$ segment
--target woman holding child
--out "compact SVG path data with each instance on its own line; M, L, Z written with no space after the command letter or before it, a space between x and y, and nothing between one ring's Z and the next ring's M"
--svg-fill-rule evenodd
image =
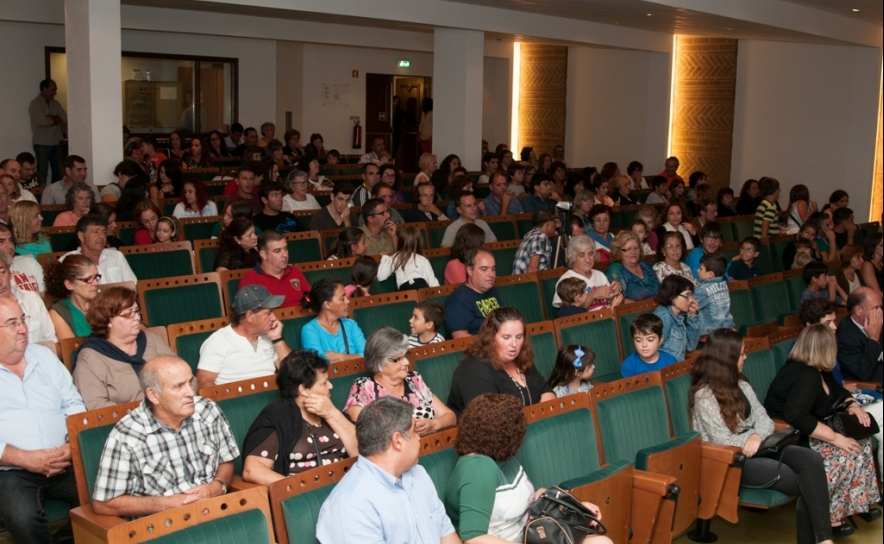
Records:
M579 235L571 238L565 250L565 255L569 270L563 274L557 283L557 288L561 281L572 277L580 279L586 282L586 292L588 294L587 311L594 311L618 306L623 303L623 297L621 285L616 281L612 282L600 271L594 269L596 258L596 245L592 238L586 235ZM562 307L562 300L556 292L552 305L557 308Z

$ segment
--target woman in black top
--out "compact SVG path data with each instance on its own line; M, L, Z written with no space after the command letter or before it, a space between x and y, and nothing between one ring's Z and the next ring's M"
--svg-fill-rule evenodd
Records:
M454 372L448 405L459 416L472 399L482 394L491 393L509 394L519 398L524 406L555 399L555 395L545 379L533 364L534 354L526 334L524 317L516 308L502 307L494 310L487 316L476 338L465 352L465 356Z
M736 211L738 215L754 215L758 206L762 199L760 192L760 186L758 181L754 179L748 179L743 185L741 189L738 202L736 204Z
M831 374L837 355L837 345L834 333L825 324L815 324L803 329L790 354L789 359L770 385L764 405L769 415L774 418L781 418L801 432L800 443L820 453L823 459L828 481L830 501L830 518L835 536L845 536L842 520L857 513L869 522L881 517L881 510L870 510L870 506L881 498L877 487L870 439L855 440L838 433L822 422L836 404L847 399L849 403L849 412L857 417L864 426L870 425L870 418Z
M257 249L257 238L254 225L248 218L239 217L232 220L228 227L223 230L220 235L218 256L215 262L215 272L221 272L227 270L231 270L251 268L260 261Z

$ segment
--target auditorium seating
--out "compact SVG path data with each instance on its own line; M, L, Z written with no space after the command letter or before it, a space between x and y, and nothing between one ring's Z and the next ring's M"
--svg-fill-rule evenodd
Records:
M526 323L542 322L545 318L541 302L541 296L536 272L517 275L497 275L494 286L498 293L503 305L517 308L525 318Z
M193 254L191 242L184 241L133 246L123 246L120 250L136 277L140 280L149 280L175 276L194 275Z
M359 377L369 377L373 375L365 366L364 360L360 357L331 364L328 369L329 381L332 387L331 394L331 399L334 405L339 409L343 410L345 404L349 394L352 385Z
M208 337L216 331L226 326L231 322L226 316L207 319L167 325L169 344L174 352L189 364L193 373L195 374L199 360L201 346Z
M418 293L415 289L411 291L400 291L387 294L380 294L367 297L354 297L350 303L350 317L355 320L367 337L370 333L366 331L373 331L383 326L390 326L405 334L410 334L410 327L409 323L414 307L418 300Z
M615 322L612 309L559 318L554 321L560 346L571 344L583 345L591 347L595 353L595 371L592 378L593 382L609 382L620 378L620 366L621 360L618 346L615 341L617 337Z
M621 361L630 356L635 350L634 342L630 333L630 326L633 320L639 315L643 313L652 313L658 305L654 299L647 300L628 304L623 304L613 309L617 322Z
M166 326L170 324L224 316L226 312L222 304L221 285L218 273L210 272L205 274L172 277L153 280L143 280L138 282L138 296L143 322L149 326Z
M527 336L530 340L534 353L534 363L538 370L545 378L549 378L554 367L558 353L558 349L555 326L552 320L543 321L527 324L526 329Z
M179 220L179 226L182 237L186 240L193 242L197 240L204 240L211 239L215 226L222 220L221 216L204 216L202 217L183 218Z
M415 371L419 372L429 388L442 402L447 403L454 372L463 357L465 351L476 337L461 338L409 349L409 359Z
M543 299L543 309L547 319L556 319L558 308L553 307L553 303L556 292L556 285L563 274L569 269L564 267L554 269L538 272L537 276Z

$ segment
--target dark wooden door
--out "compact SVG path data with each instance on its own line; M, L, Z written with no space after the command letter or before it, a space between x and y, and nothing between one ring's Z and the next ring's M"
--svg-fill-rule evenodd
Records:
M401 135L398 152L396 156L398 165L403 172L414 173L419 171L418 162L421 153L418 137L418 125L421 119L421 101L427 94L427 85L424 77L395 77L394 82L394 92L400 99L401 106L405 112Z
M391 104L393 88L393 76L381 74L366 74L366 111L364 125L364 143L365 152L371 151L372 142L376 136L383 136L387 147L390 151L392 138L391 121Z

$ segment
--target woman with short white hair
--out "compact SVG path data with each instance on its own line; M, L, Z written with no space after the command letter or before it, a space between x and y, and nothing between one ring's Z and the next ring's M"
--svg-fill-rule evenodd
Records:
M623 303L623 298L621 286L618 282L610 282L603 272L593 269L596 259L596 248L595 243L588 235L579 235L571 238L565 252L565 257L569 270L562 275L556 285L566 278L575 277L585 281L589 302L588 311L595 311L618 306ZM556 292L552 305L557 308L563 303Z

